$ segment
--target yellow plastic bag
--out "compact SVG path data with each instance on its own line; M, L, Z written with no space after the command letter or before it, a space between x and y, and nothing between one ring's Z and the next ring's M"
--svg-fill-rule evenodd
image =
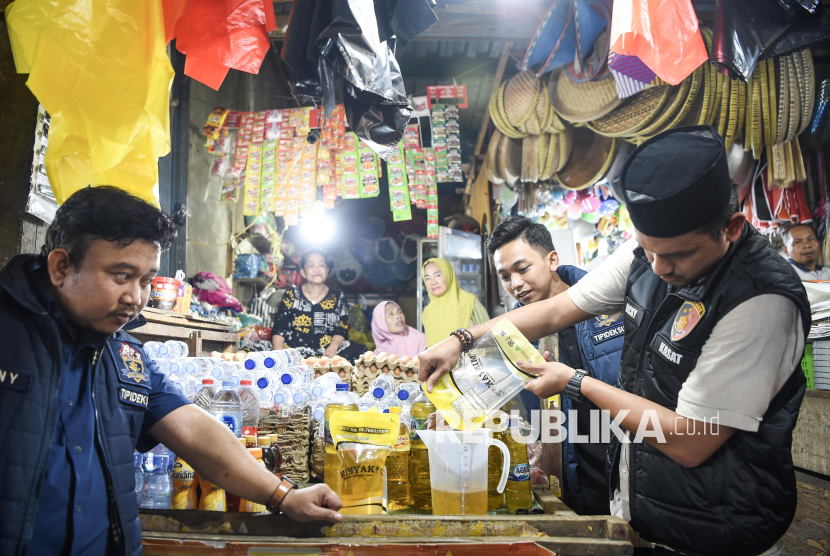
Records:
M396 442L400 426L399 421L400 415L369 412L336 411L331 415L330 428L340 462L338 485L338 492L343 503L342 514L376 515L386 513L386 484L385 465L386 459Z
M158 205L158 158L169 152L169 93L174 73L166 52L164 25L160 0L90 0L81 3L71 0L16 0L5 9L17 72L30 74L27 85L52 117L45 166L55 197L60 204L74 192L88 185L114 185Z

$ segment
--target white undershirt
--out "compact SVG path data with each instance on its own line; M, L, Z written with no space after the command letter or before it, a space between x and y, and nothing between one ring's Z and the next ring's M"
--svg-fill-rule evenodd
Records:
M805 340L798 309L792 300L782 295L771 293L754 297L738 305L719 320L703 347L695 368L690 372L679 393L676 413L685 418L708 422L717 415L720 424L749 432L756 432L770 402L789 378L802 356ZM630 240L621 246L605 261L568 290L569 298L583 311L593 314L610 314L623 310L627 281L637 242ZM630 521L628 488L628 444L624 444L620 460L620 489L616 491L611 506L611 514Z

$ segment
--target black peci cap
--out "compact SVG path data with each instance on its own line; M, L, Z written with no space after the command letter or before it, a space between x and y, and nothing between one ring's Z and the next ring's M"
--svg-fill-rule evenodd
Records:
M679 236L697 229L712 220L727 207L731 196L731 185L724 142L714 127L705 125L675 128L654 136L635 149L625 162L620 179L628 210L634 227L647 236L662 238Z

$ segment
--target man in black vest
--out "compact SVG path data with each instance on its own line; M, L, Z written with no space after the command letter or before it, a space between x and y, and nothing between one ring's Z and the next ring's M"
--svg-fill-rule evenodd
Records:
M635 230L634 238L616 250L604 264L562 295L509 312L506 316L530 339L546 336L597 314L624 311L625 337L618 389L559 363L523 366L537 376L526 388L543 397L559 393L578 399L584 396L611 415L627 433L613 438L609 453L609 495L611 513L625 519L662 554L745 556L782 554L782 541L796 508L796 488L791 456L791 441L806 383L799 366L810 321L809 303L796 273L738 212L736 192L729 179L723 140L710 125L669 130L645 142L632 153L621 172L621 184ZM462 344L453 336L421 354L420 378L428 381L427 390L456 363ZM477 340L496 322L490 321L469 330Z

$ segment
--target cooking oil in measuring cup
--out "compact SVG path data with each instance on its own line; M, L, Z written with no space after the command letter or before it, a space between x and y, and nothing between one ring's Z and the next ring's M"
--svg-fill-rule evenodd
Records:
M418 434L428 448L430 468L430 479L432 494L433 515L486 515L488 500L488 450L491 445L499 448L504 456L500 480L496 488L500 493L504 489L508 474L509 451L502 441L491 438L488 432L481 430L464 432L452 431L421 430Z

